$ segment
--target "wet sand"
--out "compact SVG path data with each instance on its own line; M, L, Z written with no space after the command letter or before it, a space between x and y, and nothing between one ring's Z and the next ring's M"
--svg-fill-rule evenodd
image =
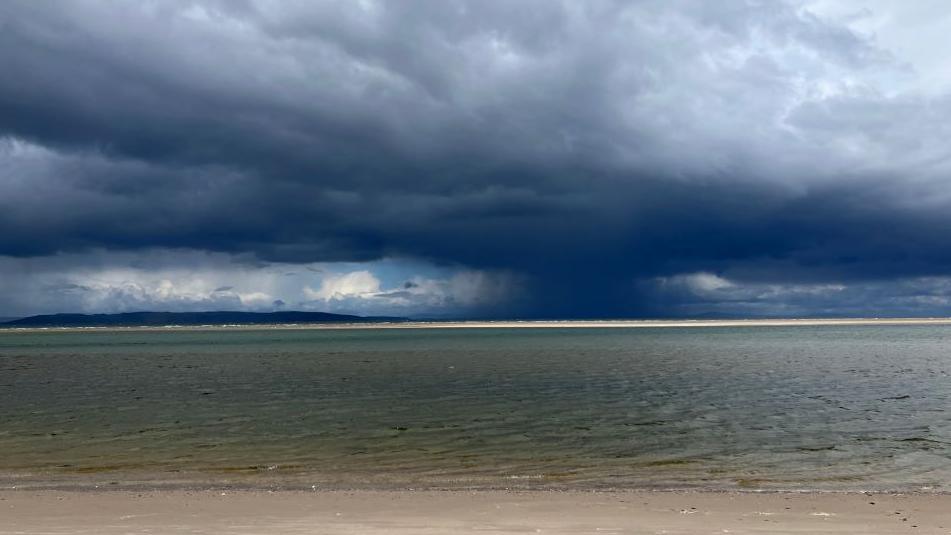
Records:
M277 492L258 491L42 491L0 490L0 534L81 534L149 533L238 534L265 533L308 534L395 534L624 533L709 534L788 533L813 534L854 533L883 534L916 533L928 534L951 533L951 495L895 495L790 493L649 492L379 491L351 491Z

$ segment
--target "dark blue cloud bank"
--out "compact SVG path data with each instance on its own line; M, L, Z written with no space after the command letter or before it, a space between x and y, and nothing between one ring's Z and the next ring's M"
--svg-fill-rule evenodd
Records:
M951 314L951 75L939 43L951 26L947 6L880 2L860 11L835 2L381 1L266 2L253 0L156 2L10 0L0 8L0 316L69 310L306 309L441 316L553 317L916 315Z

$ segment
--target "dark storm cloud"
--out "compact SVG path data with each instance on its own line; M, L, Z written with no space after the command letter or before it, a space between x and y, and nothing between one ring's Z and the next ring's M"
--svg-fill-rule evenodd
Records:
M287 2L6 2L0 5L0 163L0 254L24 257L85 250L191 249L248 255L265 262L368 261L391 256L521 274L534 298L511 314L600 315L663 313L672 293L644 288L644 282L702 272L718 273L755 284L885 280L942 275L951 267L947 186L949 103L947 97L906 95L893 89L914 73L873 41L822 19L796 3L722 2Z

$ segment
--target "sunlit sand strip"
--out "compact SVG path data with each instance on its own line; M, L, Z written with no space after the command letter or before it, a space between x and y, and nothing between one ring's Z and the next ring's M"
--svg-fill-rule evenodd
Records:
M70 492L56 491L0 491L0 535L160 533L245 534L275 533L296 534L430 534L450 535L466 533L520 534L531 533L675 533L679 534L742 533L861 533L865 534L946 533L951 529L951 495L889 495L802 493L628 492L396 491L281 492L221 490L217 491Z
M921 325L951 325L951 318L863 318L817 319L804 319L672 320L558 320L492 321L416 321L394 322L337 323L196 325L73 327L22 327L0 328L0 333L13 333L107 331L152 331L271 330L413 329L475 329L498 328L508 329L525 328L652 328L723 327L778 327L801 326L858 326Z
M667 327L725 327L790 326L855 325L951 325L951 318L857 318L855 319L779 319L715 320L622 320L504 321L415 322L363 325L354 324L342 328L564 328L644 328Z

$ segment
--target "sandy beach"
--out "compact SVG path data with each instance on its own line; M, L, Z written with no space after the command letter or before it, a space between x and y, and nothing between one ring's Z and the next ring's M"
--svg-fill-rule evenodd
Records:
M912 495L777 493L661 492L637 491L625 492L395 491L350 491L281 492L220 490L131 492L125 491L28 491L0 490L0 534L163 533L238 534L263 533L313 534L610 533L643 534L846 533L886 534L911 533L951 533L951 495Z

